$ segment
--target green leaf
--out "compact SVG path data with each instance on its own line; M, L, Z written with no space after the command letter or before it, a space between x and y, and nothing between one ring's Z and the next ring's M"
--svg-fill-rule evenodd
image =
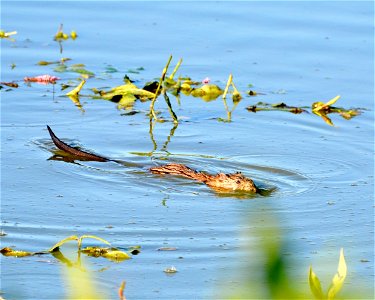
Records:
M70 66L69 71L81 74L90 76L94 76L95 74L92 72L85 69L81 67L71 67Z
M57 65L54 69L54 72L57 72L62 73L67 71L67 66L63 64L59 64L61 65Z
M338 268L337 272L333 278L332 283L328 291L327 299L333 299L340 290L341 289L346 277L347 273L347 268L343 251L341 247Z
M52 252L54 251L62 245L67 242L73 240L77 240L78 242L79 238L77 236L73 235L74 236L70 236L62 240L57 243L47 251Z
M309 273L309 281L310 289L316 299L323 299L325 298L321 287L321 284L318 278L312 269L312 266L310 266Z

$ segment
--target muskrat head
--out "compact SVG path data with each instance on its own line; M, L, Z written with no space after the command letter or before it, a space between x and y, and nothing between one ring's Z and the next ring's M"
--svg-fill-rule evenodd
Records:
M222 190L243 191L247 192L256 193L257 192L257 188L253 181L240 173L230 174L220 173L208 179L205 183L209 186L213 188Z

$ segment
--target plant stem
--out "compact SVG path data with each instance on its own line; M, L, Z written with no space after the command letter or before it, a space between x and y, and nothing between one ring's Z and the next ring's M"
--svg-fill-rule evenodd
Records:
M158 87L155 93L155 95L150 105L150 118L155 118L153 119L158 120L156 114L154 110L154 105L158 96L160 90L162 86L164 80L170 63L172 59L172 55L170 55L169 59L166 65L163 70L161 78L160 78Z

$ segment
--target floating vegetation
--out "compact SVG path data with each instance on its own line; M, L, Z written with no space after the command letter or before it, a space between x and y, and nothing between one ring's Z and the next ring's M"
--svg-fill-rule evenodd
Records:
M65 94L68 96L71 97L76 97L78 98L79 93L81 90L83 86L86 82L85 80L82 80L77 87L76 87L72 90Z
M176 268L177 267L172 266L170 267L166 267L168 268L164 269L164 272L170 274L176 273L178 272Z
M311 112L319 116L330 126L335 126L331 120L327 115L334 113L341 115L343 118L348 120L354 117L359 115L361 113L361 109L357 108L347 109L340 107L333 107L332 104L336 103L340 97L339 95L326 102L314 102L311 107ZM246 107L247 110L251 112L266 111L282 111L289 112L295 114L307 113L309 108L310 107L302 107L290 106L284 103L284 102L273 104L262 102L258 102L257 104Z
M258 102L257 104L246 107L247 110L251 112L266 111L281 111L290 112L294 114L299 114L305 112L307 112L306 107L300 107L290 106L284 103L284 102L273 104L262 102Z
M42 66L47 66L53 64L63 64L67 61L72 60L69 58L62 58L58 61L40 61L36 64Z
M161 76L158 80L147 82L143 87L125 75L124 80L124 84L110 88L91 88L92 94L86 94L82 97L88 97L92 99L98 99L115 102L118 110L128 110L130 115L138 112L132 111L137 100L142 102L151 101L150 105L149 114L150 119L159 122L165 121L155 109L156 100L162 95L166 103L170 115L174 123L179 123L178 115L174 111L170 95L173 95L180 106L180 94L200 98L207 102L215 100L222 96L224 107L227 114L226 118L216 117L218 121L227 123L232 121L232 113L243 99L243 96L236 86L233 80L233 75L229 74L227 82L223 90L219 85L210 83L211 79L207 77L200 81L195 81L188 77L177 77L177 73L182 63L182 58L178 61L170 75L167 75L172 59L171 55L162 71ZM289 105L284 102L274 103L269 103L260 101L255 104L249 105L245 108L250 112L271 111L282 111L297 114L312 112L314 114L320 116L329 126L334 126L332 121L327 115L334 113L341 115L344 119L348 120L360 114L362 109L356 108L348 109L333 106L341 96L337 96L327 102L314 102L311 107L307 106L295 106ZM80 63L69 65L65 64L71 58L61 58L60 60L52 61L39 61L38 65L44 66L51 65L55 65L54 71L59 73L72 72L80 74L85 79L78 86L66 94L79 109L84 112L83 108L80 102L80 92L87 79L96 76L94 72L87 70L85 64ZM43 84L54 83L61 78L51 75L40 75L42 76L28 77L23 78L25 82L35 82ZM70 36L63 32L61 26L55 37L56 40L65 40ZM119 72L117 69L110 65L107 65L103 74ZM13 88L18 88L18 83L14 82L1 82L1 84ZM265 94L250 90L245 93L250 97L256 96ZM134 69L129 69L127 73L138 73L145 69L142 67ZM61 90L72 86L72 84L62 83ZM231 95L232 105L228 102L228 95ZM254 87L250 83L247 87Z
M13 88L17 88L20 86L15 82L0 82L1 85L3 85Z
M72 30L70 33L70 35L64 32L63 29L63 24L60 24L60 25L53 39L59 43L60 53L64 52L63 51L62 42L69 39L75 40L78 36L76 32L77 31Z
M13 42L16 40L12 38L12 36L17 34L17 31L5 32L4 30L0 30L0 38L3 39L7 39Z
M129 109L133 107L134 103L137 99L144 101L152 99L155 97L155 94L142 88L138 88L127 76L125 79L125 84L113 88L108 91L103 90L93 89L93 91L96 95L95 99L96 98L107 100L118 103L117 107L120 109Z
M339 107L334 107L331 105L335 104L340 97L340 95L337 95L337 96L333 98L326 103L320 102L314 102L312 105L312 112L317 115L321 117L325 122L331 126L335 126L331 120L327 115L332 113L336 113L342 116L343 118L348 120L354 117L359 115L361 113L360 109L346 109Z
M7 247L2 248L0 251L4 256L23 257L30 256L48 254L53 254L56 258L56 256L61 258L63 257L59 250L62 245L70 241L78 241L78 253L86 254L87 256L98 257L102 257L112 261L119 262L132 258L129 254L117 248L111 247L105 247L93 246L87 247L82 249L82 243L83 239L94 239L99 241L107 245L111 245L109 242L99 237L92 235L83 235L79 237L74 235L65 238L58 242L46 251L34 252L22 251ZM140 253L139 248L137 248L137 252L133 252L135 247L132 247L130 253ZM66 262L66 259L59 259ZM54 253L58 252L58 254Z

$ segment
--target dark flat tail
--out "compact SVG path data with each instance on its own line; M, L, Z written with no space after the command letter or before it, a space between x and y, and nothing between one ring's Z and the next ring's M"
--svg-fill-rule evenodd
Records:
M47 125L47 128L53 142L57 148L84 160L96 161L103 162L110 161L107 158L86 152L70 146L59 139L54 133L51 128Z

